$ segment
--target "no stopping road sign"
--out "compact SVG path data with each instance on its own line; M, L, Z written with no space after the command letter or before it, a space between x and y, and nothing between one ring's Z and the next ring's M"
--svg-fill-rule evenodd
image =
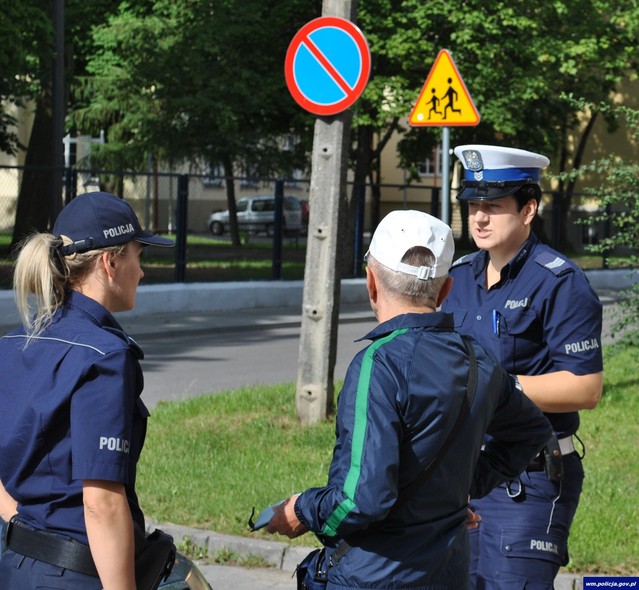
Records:
M361 31L350 21L336 17L321 17L311 21L301 28L290 43L285 60L285 75L287 86L293 97L300 106L313 114L327 116L338 114L352 105L362 93L368 81L371 67L371 57L367 41Z

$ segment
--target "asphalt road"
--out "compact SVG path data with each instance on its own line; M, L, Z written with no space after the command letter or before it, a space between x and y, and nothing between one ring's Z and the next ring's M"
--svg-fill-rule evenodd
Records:
M295 382L297 378L301 315L297 309L272 309L266 308L223 313L176 315L167 316L153 315L122 323L124 328L138 341L146 355L142 363L145 377L144 401L150 408L162 400L176 400L208 393L226 391L247 385ZM334 378L343 378L351 358L368 342L354 342L375 326L376 322L367 304L352 304L341 307ZM604 307L604 343L611 342L611 317L614 310L615 296L610 293L600 293Z
M145 358L142 362L145 381L143 399L150 408L161 400L172 400L233 389L246 385L295 382L297 378L301 319L299 311L294 309L274 310L265 309L205 315L195 314L182 318L153 316L123 327L135 338L145 352ZM354 355L367 342L353 342L374 327L375 319L367 305L351 306L341 312L338 332L337 355L334 377L339 380L344 377L348 364Z

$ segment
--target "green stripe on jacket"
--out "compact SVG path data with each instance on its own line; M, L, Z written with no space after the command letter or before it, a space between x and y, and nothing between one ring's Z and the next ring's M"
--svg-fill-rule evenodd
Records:
M354 423L352 436L351 459L349 470L344 482L343 492L346 499L342 501L329 517L324 526L321 533L329 537L336 536L338 527L348 515L356 506L354 499L361 473L362 460L368 419L367 412L371 377L374 364L374 354L382 346L408 331L408 329L401 329L393 332L387 336L375 341L366 349L362 361L356 394Z

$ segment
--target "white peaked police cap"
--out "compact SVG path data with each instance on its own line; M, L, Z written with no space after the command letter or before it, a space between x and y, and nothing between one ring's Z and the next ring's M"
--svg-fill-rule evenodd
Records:
M426 213L414 210L399 210L392 212L385 216L376 229L372 238L367 256L371 255L382 265L392 270L415 276L422 280L447 276L454 254L454 241L451 228L440 220ZM402 263L402 259L409 249L417 246L428 248L436 258L433 266L424 266L418 267Z
M457 200L489 200L501 198L512 194L526 184L539 184L542 169L549 165L549 160L546 156L521 149L486 145L464 145L455 147L454 152L461 162L464 168L463 190L457 196Z

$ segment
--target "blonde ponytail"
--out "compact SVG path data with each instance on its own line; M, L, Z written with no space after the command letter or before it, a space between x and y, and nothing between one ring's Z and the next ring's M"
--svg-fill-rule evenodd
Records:
M97 261L104 252L112 252L117 255L122 255L126 249L127 243L80 253L74 253L64 256L60 250L61 246L72 243L66 236L58 237L48 233L37 233L30 236L21 244L14 271L13 286L16 303L22 323L28 336L27 344L49 326L56 311L64 302L69 291L83 282L89 273L95 269Z
M64 302L66 286L68 279L68 269L58 249L62 243L60 239L51 234L45 233L37 233L29 237L22 243L15 266L13 282L15 299L22 323L30 337L38 336L51 322L54 313Z

